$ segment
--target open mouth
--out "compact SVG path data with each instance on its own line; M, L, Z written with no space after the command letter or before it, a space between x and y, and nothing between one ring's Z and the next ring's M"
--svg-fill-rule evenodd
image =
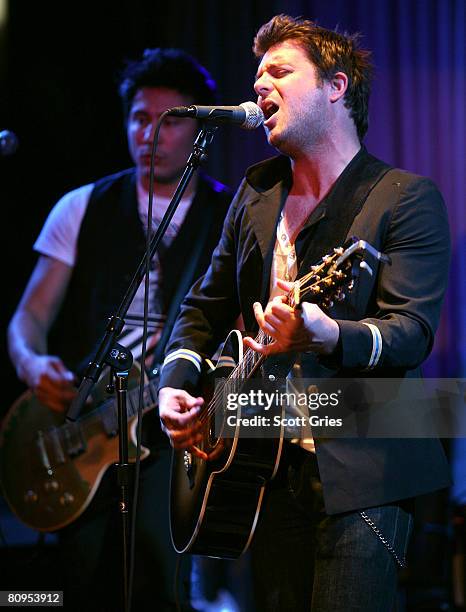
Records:
M265 101L262 105L262 109L266 120L267 120L279 110L279 107L274 102L270 101Z

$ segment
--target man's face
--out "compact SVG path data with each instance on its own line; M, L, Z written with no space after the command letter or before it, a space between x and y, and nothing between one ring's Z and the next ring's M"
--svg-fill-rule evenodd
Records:
M144 187L148 190L149 180L151 149L156 124L162 113L173 106L184 106L192 104L191 98L171 89L159 87L145 87L137 91L132 103L127 122L127 137L130 154L136 166L138 178ZM176 183L182 174L188 158L192 151L192 147L197 131L197 123L192 120L174 117L166 117L160 131L155 161L155 181L164 184Z
M294 156L324 144L326 131L329 127L329 104L327 92L329 85L319 81L317 70L308 58L305 52L295 41L285 41L270 48L263 57L259 66L254 87L258 98L258 104L264 112L266 119L264 125L269 143L286 155Z

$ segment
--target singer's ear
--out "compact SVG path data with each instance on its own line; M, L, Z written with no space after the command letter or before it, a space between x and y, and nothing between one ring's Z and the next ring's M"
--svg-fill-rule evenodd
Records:
M348 86L348 76L343 72L337 72L332 78L329 82L330 86L330 96L329 98L331 102L336 102L342 98L345 94L347 90Z

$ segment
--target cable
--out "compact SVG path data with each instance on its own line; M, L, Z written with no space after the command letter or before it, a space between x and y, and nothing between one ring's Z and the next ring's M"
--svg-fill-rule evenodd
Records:
M142 348L141 359L141 368L139 386L139 397L137 413L137 419L136 438L137 442L135 467L134 474L134 487L130 535L130 558L128 574L128 595L127 610L130 612L131 608L134 572L135 546L136 521L139 490L140 462L141 458L142 414L144 396L145 376L145 362L147 350L148 324L149 288L149 277L151 260L150 249L152 234L152 221L155 155L162 123L169 111L165 111L160 117L156 126L152 145L150 169L148 209L146 233L146 243L145 266L143 322Z

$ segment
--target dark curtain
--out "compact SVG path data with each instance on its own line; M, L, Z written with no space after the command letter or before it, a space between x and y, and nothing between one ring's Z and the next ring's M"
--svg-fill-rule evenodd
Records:
M235 104L254 98L252 87L256 64L251 52L252 39L257 28L277 12L308 16L324 26L363 34L363 44L372 49L376 71L370 110L370 127L366 142L370 152L395 165L433 178L445 197L451 224L453 252L449 288L433 352L424 369L431 377L461 377L466 375L466 234L465 203L466 197L465 0L256 0L252 2L226 2L215 0L172 2L129 0L116 3L90 1L53 3L9 1L7 15L0 24L0 128L16 131L21 145L14 157L0 159L0 190L6 230L2 252L2 320L4 328L19 298L34 261L30 248L52 204L67 190L129 165L114 78L126 58L136 58L145 47L179 46L194 54L209 68L218 83L222 103ZM231 127L220 128L210 155L209 172L234 188L248 165L273 154L261 130L250 133ZM4 409L20 389L3 347L2 354L5 389ZM456 478L466 480L462 471Z
M393 164L430 177L438 184L446 200L452 228L453 252L450 286L434 351L425 368L430 376L464 376L466 366L465 307L465 179L465 0L327 0L231 2L208 1L167 3L134 1L118 3L57 3L53 9L50 4L10 2L8 18L1 31L2 69L1 129L13 129L20 137L20 149L14 157L2 160L2 193L17 240L15 251L21 261L7 280L12 282L4 308L6 319L12 312L32 263L30 246L50 206L66 190L129 164L114 80L125 59L135 57L147 46L181 46L198 57L212 72L219 85L221 101L230 105L255 97L252 87L256 64L251 52L253 35L262 22L279 12L308 16L324 26L362 33L363 44L372 49L376 70L370 110L370 127L366 143L372 153ZM250 133L230 127L220 129L208 162L211 173L235 188L246 166L273 154L261 130Z

